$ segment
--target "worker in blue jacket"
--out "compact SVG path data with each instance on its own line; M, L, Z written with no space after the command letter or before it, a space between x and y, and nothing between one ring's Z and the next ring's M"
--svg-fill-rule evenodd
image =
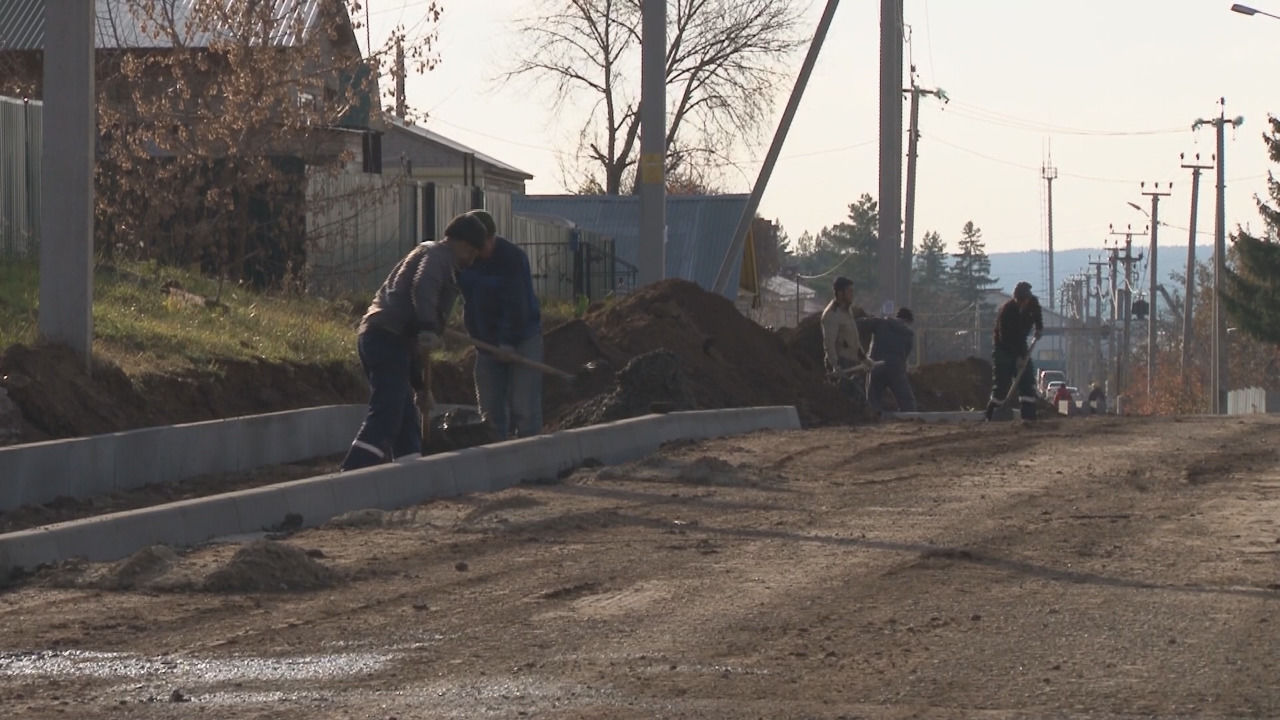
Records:
M483 350L477 352L474 375L479 411L495 429L502 440L512 436L529 437L542 432L542 377L540 371L510 360L513 355L540 362L543 358L543 343L539 300L534 291L529 261L525 251L506 239L497 236L495 219L485 210L474 210L469 213L484 225L492 241L492 251L459 274L459 284L464 301L464 322L470 337L498 347L507 354L505 358Z

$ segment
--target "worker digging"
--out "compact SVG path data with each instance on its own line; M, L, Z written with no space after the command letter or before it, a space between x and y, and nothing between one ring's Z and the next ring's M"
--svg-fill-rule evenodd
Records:
M1030 355L1031 349L1041 337L1044 327L1042 311L1038 299L1031 291L1031 284L1024 281L1016 285L1012 298L1004 303L998 311L993 336L992 370L993 374L992 393L985 412L986 420L991 421L996 410L1010 402L1016 392L1018 397L1020 418L1024 420L1035 420L1037 398L1034 385L1034 370ZM1026 338L1033 333L1035 338L1029 346Z

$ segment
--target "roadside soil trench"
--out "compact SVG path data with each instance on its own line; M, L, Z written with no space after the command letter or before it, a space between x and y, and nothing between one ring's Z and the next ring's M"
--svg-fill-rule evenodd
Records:
M172 693L229 720L328 716L649 718L838 717L1006 718L1019 717L1274 717L1280 710L1274 642L1280 615L1280 454L1280 420L1199 418L1180 420L1110 419L952 427L907 423L751 435L675 445L627 466L581 469L558 484L528 485L383 513L355 514L284 541L333 572L333 584L304 592L226 592L143 584L136 591L106 591L76 584L102 568L71 566L42 573L0 595L0 702L28 717L182 717ZM181 554L169 572L205 578L230 564L238 546L219 545ZM336 669L322 678L289 675L316 662ZM148 661L167 671L129 675L130 664Z

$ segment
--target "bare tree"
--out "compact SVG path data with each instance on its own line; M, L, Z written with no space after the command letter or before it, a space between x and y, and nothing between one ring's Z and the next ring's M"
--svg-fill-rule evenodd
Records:
M668 91L667 171L696 179L725 165L736 139L756 137L771 109L784 58L802 42L796 35L800 11L794 0L669 0L666 75ZM579 134L580 177L570 183L576 186L602 187L606 194L621 194L633 184L640 126L639 61L641 40L639 0L545 0L539 13L519 22L519 31L530 43L507 79L526 75L551 84L556 108L561 111L583 102L588 109Z

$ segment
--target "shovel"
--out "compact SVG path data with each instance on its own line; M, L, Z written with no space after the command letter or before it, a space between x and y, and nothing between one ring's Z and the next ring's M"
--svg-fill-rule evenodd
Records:
M577 376L544 363L532 360L490 344L476 339L465 333L451 329L446 329L445 335L470 344L479 349L490 353L501 360L519 364L538 370L546 374L552 375L572 383L576 380Z
M833 371L828 375L833 378L848 377L858 374L868 373L875 368L883 365L885 361L873 361L867 358L857 364L847 368L839 369Z
M1039 340L1037 336L1029 346L1025 355L1027 360L1015 376L1011 385L1008 393L1000 407L1006 407L1013 399L1017 392L1017 390L1022 378L1031 364L1030 360L1032 351Z

